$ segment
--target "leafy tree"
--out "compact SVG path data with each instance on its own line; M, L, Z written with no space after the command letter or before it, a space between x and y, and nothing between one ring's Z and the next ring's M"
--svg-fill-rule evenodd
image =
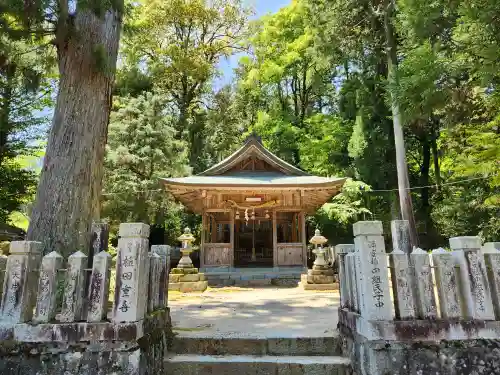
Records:
M441 133L445 144L447 153L443 159L442 166L443 174L449 176L446 182L457 185L445 185L433 205L432 216L440 231L446 236L473 235L481 235L485 240L494 241L500 234L499 216L500 212L500 177L498 173L500 156L500 139L497 121L476 126L466 125L458 125Z
M188 173L186 143L175 138L175 118L168 110L164 96L155 93L147 92L136 97L118 98L117 108L112 114L109 130L105 168L105 189L103 214L111 219L112 224L128 221L139 221L162 227L181 230L176 216L180 215L181 208L169 198L160 183L160 178L181 176ZM177 231L173 230L170 235L174 237Z
M313 26L314 19L303 1L293 1L290 6L283 8L275 14L265 16L254 25L252 31L254 35L249 40L252 52L249 58L242 59L240 68L241 82L238 88L242 99L255 105L248 126L255 132L259 133L272 150L288 161L297 165L301 163L298 143L308 118L316 113L327 112L332 103L334 92L333 78L336 73L335 58L316 47L318 30Z
M202 104L204 95L209 91L207 85L218 74L217 65L220 60L229 56L242 48L240 44L249 10L243 6L239 0L224 1L220 0L208 2L204 0L182 0L166 1L154 0L138 4L134 10L129 26L130 33L124 41L123 52L130 64L144 64L157 89L167 94L175 105L178 112L176 127L178 137L195 142L199 130L195 119ZM190 157L191 165L195 165L199 150L192 149Z
M331 202L327 203L317 211L316 215L310 219L312 225L319 227L325 236L339 243L352 241L352 224L360 220L369 220L372 214L366 207L365 192L370 190L369 186L361 182L348 179L343 186L342 192L333 198Z
M11 213L17 210L33 196L37 181L35 172L23 164L23 159L37 154L39 147L39 139L45 130L46 120L43 115L38 113L42 108L50 103L50 81L47 75L47 66L51 56L39 52L40 44L31 45L14 40L3 34L0 38L0 173L3 183L0 187L0 224L8 221Z
M242 136L245 130L244 126L240 122L240 117L235 106L235 96L230 86L225 86L210 97L210 102L207 108L198 110L191 127L197 131L192 132L192 138L190 138L193 173L199 173L222 160L242 145Z
M351 137L352 127L352 123L334 115L329 115L318 113L308 118L305 122L305 129L304 133L299 140L299 147L301 158L301 165L305 170L318 175L335 175L352 174L351 165L351 161L348 155L348 144Z
M3 32L16 39L29 41L34 40L50 43L56 47L59 72L58 92L49 139L28 234L29 239L43 242L45 251L54 250L66 255L77 250L87 251L91 221L99 217L99 195L101 191L104 153L111 102L111 95L124 6L123 0L105 1L51 2L43 1L3 0L0 4L0 24Z

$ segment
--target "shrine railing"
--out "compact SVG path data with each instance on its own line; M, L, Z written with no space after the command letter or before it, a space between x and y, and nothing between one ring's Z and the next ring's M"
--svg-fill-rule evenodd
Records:
M141 223L122 223L119 230L118 252L116 258L116 265L112 266L112 256L107 252L103 251L96 254L93 259L92 268L88 268L88 257L80 251L68 256L66 268L63 268L63 257L54 251L42 257L41 243L30 241L19 241L10 243L10 255L0 257L0 278L1 286L0 323L2 327L22 325L22 330L14 329L11 333L13 339L21 339L15 335L22 333L24 342L28 336L34 340L64 341L68 339L69 331L54 327L58 325L70 324L73 328L73 341L91 341L95 339L119 339L120 329L128 323L135 323L135 334L141 335L141 323L147 314L167 308L168 294L168 280L170 249L167 245L156 245L149 249L149 226ZM76 328L75 324L83 324L82 328ZM131 334L129 329L127 333L122 329L121 333Z
M470 338L475 336L488 337L497 337L500 332L500 242L481 244L480 238L472 236L451 238L449 242L451 251L440 248L429 252L416 248L410 253L408 237L402 221L392 222L393 252L386 254L381 221L365 221L354 223L355 244L342 244L336 246L339 268L340 290L340 325L363 332L373 338L400 338L405 335L416 340L420 331L428 339ZM395 323L382 326L373 323L382 321ZM418 322L419 330L411 329L412 322Z

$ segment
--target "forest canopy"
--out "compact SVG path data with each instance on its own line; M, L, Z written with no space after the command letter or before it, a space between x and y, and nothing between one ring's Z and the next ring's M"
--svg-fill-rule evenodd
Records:
M448 236L480 235L485 241L500 239L500 3L490 0L429 0L294 0L277 12L257 17L247 3L239 0L144 0L124 4L122 30L104 160L100 219L111 222L113 230L124 220L149 222L160 233L161 241L173 244L186 224L196 229L200 222L162 189L158 178L197 174L231 154L251 132L260 136L265 146L284 160L314 175L349 177L342 192L309 218L310 228L320 227L327 238L336 243L352 240L351 223L361 219L392 220L400 217L393 123L393 104L398 103L402 120L414 212L420 244L428 249L446 244ZM37 169L23 161L37 153L46 140L47 115L53 111L57 80L55 51L48 36L27 40L12 32L0 35L0 178L11 183L0 186L0 222L16 225L19 211L29 217L36 181ZM387 56L389 42L393 43L398 65L392 76ZM387 22L392 26L394 40L388 40ZM224 66L229 61L237 61L230 72ZM0 17L4 30L9 23L8 17Z

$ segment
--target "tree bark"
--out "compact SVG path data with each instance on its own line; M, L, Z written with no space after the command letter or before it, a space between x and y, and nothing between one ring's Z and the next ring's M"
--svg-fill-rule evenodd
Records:
M432 120L431 125L431 145L433 160L434 170L437 188L438 192L440 190L441 182L440 170L439 155L437 144L437 141L439 129L437 131L436 128L437 124L439 123L438 120Z
M420 183L422 187L421 192L422 209L423 209L427 216L428 212L430 195L429 188L430 179L429 172L430 174L431 156L431 149L429 139L427 135L428 134L424 134L422 140L422 153L423 159L422 164L420 170ZM427 217L426 216L426 220L429 221Z
M3 70L5 81L4 89L1 95L0 118L0 165L2 165L3 159L9 156L8 137L12 131L10 119L11 115L11 111L13 88L13 80L16 68L15 65L7 64Z
M399 104L395 96L391 91L391 102L392 112L396 153L396 161L398 180L398 187L402 218L409 221L410 241L412 246L418 246L418 239L415 220L413 211L407 165L404 139L402 127L402 122ZM394 10L394 0L385 0L384 20L387 48L388 70L388 81L397 82L397 50L395 32L393 28L392 21Z
M109 118L112 102L112 93L121 25L121 12L108 9L101 19L88 9L79 11L72 17L67 18L66 27L71 29L59 32L56 38L60 78L56 105L36 199L27 236L29 240L42 241L45 252L56 251L66 256L78 250L88 252L92 220L99 219L99 198L102 186L103 170L103 163Z

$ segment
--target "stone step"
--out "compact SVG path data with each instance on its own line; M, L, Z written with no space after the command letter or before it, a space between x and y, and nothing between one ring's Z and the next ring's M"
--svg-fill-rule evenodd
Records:
M257 356L235 355L217 356L205 355L185 354L183 355L172 355L166 359L166 372L170 375L203 375L207 374L228 375L303 375L348 375L352 374L349 359L338 356Z
M302 338L298 337L284 338L244 338L196 337L176 336L173 341L170 351L174 353L183 354L218 355L269 355L280 356L284 355L313 356L324 356L339 355L341 352L341 342L338 336L324 337L308 337Z

